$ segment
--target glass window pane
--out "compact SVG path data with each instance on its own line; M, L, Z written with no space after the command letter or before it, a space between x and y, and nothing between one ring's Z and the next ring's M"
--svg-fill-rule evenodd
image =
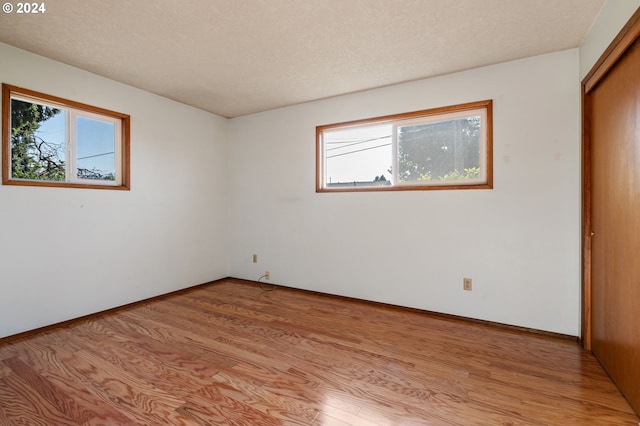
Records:
M387 124L325 131L323 135L324 139L325 159L325 184L327 188L389 185L391 180L392 142L391 138L392 126Z
M86 117L78 116L76 120L77 172L78 179L102 180L115 181L116 169L116 157L115 153L116 141L116 131L114 123Z
M480 178L481 161L481 116L472 116L466 118L421 124L401 125L397 127L398 148L398 180L402 182L414 182L461 181Z
M11 179L19 179L49 181L65 181L66 128L66 111L44 105L17 99L11 99Z
M316 174L316 192L333 191L337 192L368 191L447 189L489 189L493 188L492 157L492 100L463 104L326 125L316 127L316 144L318 156Z

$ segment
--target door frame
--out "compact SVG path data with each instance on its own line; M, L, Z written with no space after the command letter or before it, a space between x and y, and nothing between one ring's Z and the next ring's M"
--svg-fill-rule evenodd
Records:
M582 105L582 309L581 342L584 349L591 350L592 342L592 277L591 272L592 250L592 225L591 214L592 190L591 149L591 92L634 42L640 38L640 7L621 30L582 81L581 85Z

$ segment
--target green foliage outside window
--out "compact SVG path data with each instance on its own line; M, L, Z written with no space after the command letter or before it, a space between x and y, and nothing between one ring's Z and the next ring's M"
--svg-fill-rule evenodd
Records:
M398 151L398 163L399 167L398 180L406 182L425 181L450 181L476 179L480 176L480 116L474 116L468 118L432 123L402 126L399 132Z
M65 181L64 147L63 143L54 143L45 140L38 136L38 131L42 123L61 113L60 109L14 99L11 102L11 174L13 178L50 181Z

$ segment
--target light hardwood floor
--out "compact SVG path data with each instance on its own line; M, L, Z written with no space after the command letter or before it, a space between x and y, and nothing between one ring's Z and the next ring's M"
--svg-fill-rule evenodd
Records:
M17 338L0 341L0 425L458 425L637 425L639 420L589 351L582 350L575 341L527 333L370 304L279 288L267 293L254 285L228 280Z

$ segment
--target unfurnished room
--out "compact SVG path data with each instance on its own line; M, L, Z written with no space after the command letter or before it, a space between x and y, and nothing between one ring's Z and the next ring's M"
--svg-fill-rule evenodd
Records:
M0 50L2 183L0 192L0 425L302 425L325 426L475 425L640 425L640 133L640 0L191 0L48 0L28 3L4 0L0 14Z

